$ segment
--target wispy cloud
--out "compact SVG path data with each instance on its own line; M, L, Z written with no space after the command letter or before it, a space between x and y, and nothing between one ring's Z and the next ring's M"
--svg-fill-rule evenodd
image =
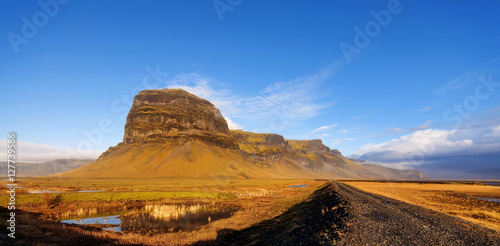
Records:
M373 112L369 112L367 113L366 113L356 116L351 119L356 120L357 120L365 117L372 113Z
M333 76L335 72L339 69L339 65L333 64L323 69L322 69L311 75L300 77L287 82L277 82L268 86L263 88L261 92L254 96L244 96L225 88L224 85L207 76L203 76L197 73L183 74L178 74L172 79L165 82L168 88L179 88L183 89L212 102L215 106L219 108L224 116L230 118L234 124L239 125L242 123L254 126L254 128L261 129L272 132L279 132L299 121L307 120L316 116L324 109L330 106L331 102L324 102L320 88L325 81Z
M419 126L410 128L409 129L397 128L389 128L390 132L380 134L372 135L364 138L370 138L387 136L413 132L430 128L431 126L432 121L430 119L423 124Z
M354 117L353 116L351 120L358 120L366 117L374 113L381 111L380 109L376 109L378 110L374 110L361 114L362 115L358 115Z
M447 93L449 91L456 90L462 88L464 88L468 83L473 82L476 80L479 75L479 73L475 72L468 72L442 85L438 88L434 90L434 94L435 93L439 95L443 95Z
M498 74L500 71L500 58L495 58L484 64L479 70L475 71L468 72L442 85L433 91L438 95L444 95L449 92L467 87L478 82L481 76L486 77L492 74Z
M353 138L346 138L342 139L338 138L335 138L334 140L333 138L332 147L337 145L343 142L348 141L354 141L357 139Z
M419 111L427 111L431 109L431 107L425 107L418 110Z
M323 126L316 129L311 132L316 133L320 131L326 130L333 127L338 126L338 124L333 124L331 125Z

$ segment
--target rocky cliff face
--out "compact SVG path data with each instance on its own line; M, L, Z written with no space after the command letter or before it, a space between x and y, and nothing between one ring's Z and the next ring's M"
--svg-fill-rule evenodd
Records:
M181 89L164 89L160 90L144 90L134 97L134 101L131 109L128 115L125 127L124 143L140 143L167 140L189 130L198 130L204 133L220 133L225 134L229 133L227 123L218 109L213 104L208 101L191 94Z
M251 156L260 160L269 161L267 160L277 161L290 160L298 163L302 166L312 170L320 171L330 168L347 168L346 162L340 152L336 149L332 150L322 143L321 139L307 140L286 140L283 136L275 134L259 133L254 133L238 130L231 131L230 135L234 139L242 153Z

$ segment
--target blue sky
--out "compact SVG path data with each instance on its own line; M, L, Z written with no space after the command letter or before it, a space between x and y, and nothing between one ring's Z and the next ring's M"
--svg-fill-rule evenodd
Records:
M173 87L181 87L213 102L231 122L232 127L250 131L279 133L290 139L321 138L325 144L353 157L360 157L396 167L423 167L431 162L425 160L444 155L453 156L466 150L475 150L471 155L496 154L500 148L500 31L499 3L495 1L470 2L432 1L213 1L19 1L10 0L0 2L0 34L4 34L0 44L1 81L4 103L0 128L6 133L16 131L25 145L24 159L32 161L57 157L73 149L85 156L95 156L122 140L126 114L133 98L141 89ZM497 156L487 168L497 169L500 161Z

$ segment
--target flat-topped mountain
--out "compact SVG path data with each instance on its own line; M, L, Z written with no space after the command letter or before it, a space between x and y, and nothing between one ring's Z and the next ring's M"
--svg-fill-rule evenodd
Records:
M134 101L131 109L127 117L125 128L124 143L137 143L165 141L180 132L191 130L197 130L206 131L212 133L218 133L229 134L229 129L227 123L218 109L213 104L206 100L200 98L181 89L164 89L160 90L144 90L134 97Z
M406 172L378 166L358 164L346 158L337 150L333 150L323 144L321 140L289 140L280 135L265 133L255 133L228 129L227 123L220 112L212 103L180 89L164 89L160 90L145 90L136 95L126 121L124 139L122 143L110 148L91 164L56 175L60 177L131 178L165 178L169 177L190 178L218 178L222 177L243 178L400 178L426 178L425 174L418 171Z

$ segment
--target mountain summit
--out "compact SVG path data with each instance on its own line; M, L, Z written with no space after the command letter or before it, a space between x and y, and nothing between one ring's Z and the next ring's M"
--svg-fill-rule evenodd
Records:
M131 178L216 178L220 177L243 178L378 178L393 179L418 179L427 177L422 172L411 170L397 170L374 165L361 165L346 158L337 150L332 150L323 144L321 140L289 140L280 135L264 133L255 133L238 130L229 130L227 124L220 111L210 102L180 89L162 89L160 90L144 90L134 97L133 105L127 117L123 142L107 150L94 162L85 166L59 174L58 177Z

